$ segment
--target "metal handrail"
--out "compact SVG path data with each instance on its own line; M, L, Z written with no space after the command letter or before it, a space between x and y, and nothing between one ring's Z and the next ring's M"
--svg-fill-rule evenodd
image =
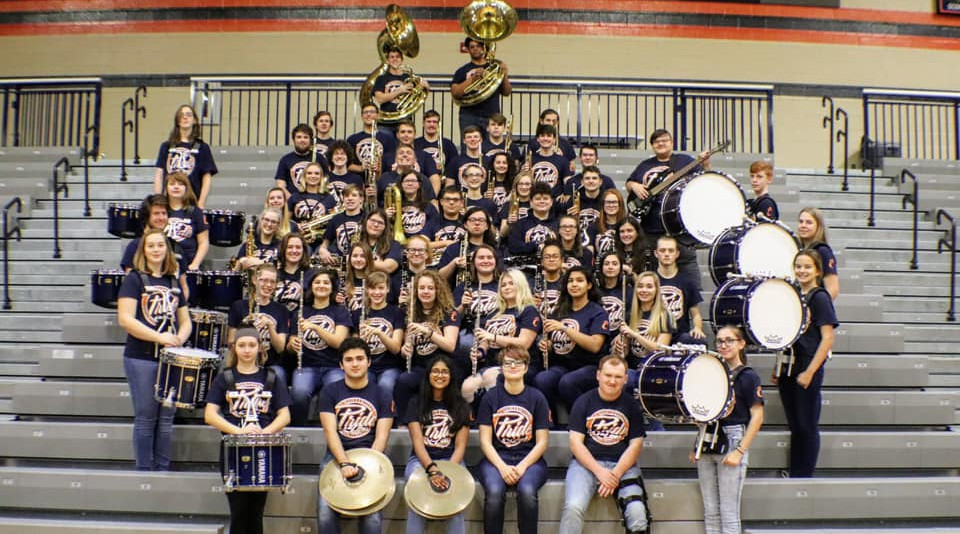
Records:
M864 88L862 92L863 120L863 132L875 141L877 149L890 148L899 153L899 157L914 159L960 159L960 93L940 91L896 90L871 88Z
M141 94L144 99L147 97L147 87L142 85L136 88L134 98L135 102L134 109L134 157L133 162L136 166L140 164L139 141L139 136L140 118L147 118L146 107L140 104Z
M937 248L939 253L943 253L944 249L948 249L951 253L950 284L950 300L946 320L952 322L956 320L955 313L955 287L956 265L956 239L957 223L955 218L948 212L942 208L938 208L936 212L936 223L939 227L943 218L949 219L951 225L949 230L944 230L944 236L938 240Z
M835 136L838 143L843 137L843 159L844 171L843 176L842 191L849 191L849 184L848 180L849 174L849 143L848 141L849 121L847 112L842 108L837 108L835 114L835 118L839 120L842 116L843 124L843 129L837 128Z
M129 107L136 117L135 100L131 97L126 99L122 102L120 139L121 143L121 153L120 164L121 168L120 181L128 181L128 174L126 170L126 135L128 131L134 133L134 121L127 118L127 110Z
M53 258L58 259L62 257L62 253L59 242L59 194L62 190L65 198L69 198L69 190L67 182L60 183L59 179L61 166L64 170L64 175L71 172L72 168L68 158L63 156L53 165L52 185L54 216L54 251Z
M829 102L829 111L822 119L822 127L827 128L829 124L828 148L829 156L827 170L827 174L834 174L834 151L835 123L834 119L835 107L832 97L824 95L821 101L821 108L826 107Z
M871 165L870 174L869 210L868 211L867 225L870 227L876 227L875 216L876 184L876 165ZM870 140L868 136L863 136L863 146L869 146Z
M20 197L15 197L4 206L3 211L3 220L2 224L3 238L4 294L4 302L3 309L8 310L12 309L12 302L9 293L9 253L8 246L9 238L15 234L18 242L21 242L21 231L18 217L16 223L12 229L9 228L8 215L11 208L15 205L17 209L17 214L21 213L22 209L22 201Z
M912 194L907 194L903 196L902 201L903 210L907 208L907 204L911 204L913 208L912 233L913 244L912 245L912 257L910 263L910 270L918 270L918 206L919 200L918 196L919 186L919 182L916 176L912 172L907 169L902 169L900 176L900 184L906 183L906 178L910 177L913 181L913 190Z
M98 138L98 126L93 125L87 128L84 137L84 143L82 149L82 154L84 170L84 198L85 202L84 211L84 216L88 217L92 216L92 212L89 200L89 160L92 156L95 160L98 155L96 150L90 148L91 146L89 139L91 133Z

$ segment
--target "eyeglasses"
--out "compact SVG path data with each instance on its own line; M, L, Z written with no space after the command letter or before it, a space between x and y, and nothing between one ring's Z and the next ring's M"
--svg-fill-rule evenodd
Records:
M481 218L473 218L467 219L467 222L472 223L486 223L487 221L485 217Z
M367 223L378 226L384 226L385 224L386 223L381 220L377 219L369 219Z
M741 341L741 338L724 338L716 340L716 346L722 346L731 345Z
M426 254L426 249L407 249L407 254L410 255L419 255Z
M502 366L506 368L517 368L525 366L527 362L520 360L507 359L502 362Z
M430 374L436 376L450 376L450 373L451 374L449 369L435 369L437 368L430 370Z

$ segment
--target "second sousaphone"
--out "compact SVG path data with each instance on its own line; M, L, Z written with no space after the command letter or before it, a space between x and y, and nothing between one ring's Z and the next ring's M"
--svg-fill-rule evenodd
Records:
M473 106L488 99L498 91L505 75L500 63L494 58L496 42L504 39L514 32L518 22L518 14L510 4L503 0L474 0L461 11L459 18L460 24L467 36L476 41L483 42L486 48L486 66L483 75L468 85L463 94L456 102L462 106Z

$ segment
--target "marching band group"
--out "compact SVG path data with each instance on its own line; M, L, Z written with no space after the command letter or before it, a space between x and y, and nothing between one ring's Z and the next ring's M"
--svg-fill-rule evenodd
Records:
M746 345L758 345L746 317L713 317L717 352L707 352L695 242L681 213L679 232L666 217L676 210L657 187L709 166L709 152L696 157L675 153L671 132L657 129L649 138L654 155L640 164L621 190L602 172L597 147L585 143L577 152L557 133L558 112L544 109L530 144L513 143L510 120L499 113L499 94L510 94L506 65L499 61L500 90L460 108L461 146L441 136L439 112L424 112L421 137L409 117L384 126L379 117L400 94L414 89L399 48L388 48L385 68L372 87L375 102L362 105L363 130L341 141L331 137L335 116L324 110L291 131L293 150L279 161L274 185L230 266L247 278L248 297L230 303L223 338L229 356L206 390L205 422L247 446L288 426L319 420L326 438L328 463L347 481L364 476L350 450L385 451L391 427L406 427L413 445L406 477L422 468L431 489L441 494L452 482L439 466L462 465L471 427L477 425L483 458L474 473L484 489L483 529L490 534L502 532L507 488L516 489L520 533L537 532L539 490L548 479L544 456L550 428L569 428L570 455L560 533L582 532L584 514L593 496L614 497L628 533L646 532L650 518L638 462L646 431L663 429L656 416L671 421L695 419L677 403L654 411L633 392L644 389L644 373L672 342L679 352L723 361L725 385L710 439L690 455L698 467L708 532L740 532L740 496L750 448L764 419L761 380L746 362ZM187 105L179 107L169 139L160 147L154 189L141 208L142 236L129 245L121 265L127 272L117 298L119 324L129 334L123 360L134 408L134 448L138 470L169 470L176 391L159 388L164 354L190 343L202 322L189 274L200 269L212 243L204 211L217 171L209 146L200 139L196 112ZM789 260L806 316L775 376L791 431L790 476L812 476L819 448L820 386L837 322L832 303L840 289L821 211L809 207L800 213L797 230L801 250ZM262 532L263 491L230 491L231 532ZM749 168L755 198L746 206L749 217L770 223L780 216L767 190L774 174L771 165L759 161ZM346 514L321 491L317 515L321 532L338 532L338 515L360 515L362 533L381 532L380 512ZM454 76L453 91L462 95L488 63L483 42L467 38L471 61ZM425 518L411 506L406 532L422 532ZM448 533L465 532L462 512L448 519ZM241 461L224 447L224 466ZM569 414L563 426L554 417L560 411Z

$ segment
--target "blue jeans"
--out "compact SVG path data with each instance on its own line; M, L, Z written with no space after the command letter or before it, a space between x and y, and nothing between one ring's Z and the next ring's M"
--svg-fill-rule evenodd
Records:
M390 368L377 371L368 371L368 379L370 383L376 383L378 387L385 397L392 400L394 393L395 385L400 374L400 369L396 368ZM397 416L404 415L398 413Z
M427 519L411 510L408 510L406 526L406 534L422 534L426 532L427 528ZM452 517L446 519L446 530L447 534L465 534L466 530L465 525L465 520L462 512ZM411 456L408 461L405 471L405 479L409 480L412 474L421 464L415 456Z
M558 383L558 390L559 396L566 404L568 412L575 401L583 394L598 387L598 382L596 378L597 370L596 366L592 365L588 365L567 373L561 377Z
M305 367L294 371L291 386L291 395L293 403L291 407L291 417L293 425L302 426L307 422L311 397L325 385L344 379L343 370L337 367Z
M740 465L735 467L722 464L725 455L702 454L697 463L698 476L704 508L705 534L738 534L742 533L740 514L742 489L746 476L748 455L744 455ZM736 449L743 437L745 428L743 425L732 425L722 427L728 438L728 452Z
M168 470L172 454L172 435L175 407L165 408L154 397L159 362L125 357L123 362L134 410L133 440L136 469L146 471L159 471Z
M554 417L554 423L556 423L556 404L558 396L558 385L561 379L568 371L566 367L555 365L551 365L548 369L538 372L533 378L533 385L543 393L547 400Z
M821 389L825 370L822 365L813 378L808 388L804 389L797 382L795 377L780 377L778 384L778 388L790 432L790 444L789 473L792 478L808 478L813 476L819 453L820 445L819 420L821 411Z
M340 534L340 515L330 507L322 496L318 492L317 510L318 532L324 534ZM358 517L358 534L381 534L382 530L382 512L374 512L376 513ZM333 460L332 455L328 452L325 456L320 467L321 472L328 462Z
M520 534L536 534L538 530L539 508L538 492L547 480L547 466L545 461L541 458L538 462L528 468L516 486L518 515L518 529ZM478 466L479 478L485 494L483 521L484 534L502 534L504 522L504 510L506 497L507 485L497 468L487 460L483 459Z
M562 515L558 534L581 534L583 527L583 519L591 501L597 493L599 484L594 474L580 464L576 459L572 457L567 472L565 482L565 494ZM624 516L627 531L631 533L640 532L648 528L646 510L644 502L640 500L632 500L627 505L625 510L621 510ZM621 488L613 497L638 496L643 497L642 485L632 484ZM641 472L638 466L634 465L622 476L620 480L641 479ZM599 464L608 469L612 469L616 466L616 462L600 460Z

